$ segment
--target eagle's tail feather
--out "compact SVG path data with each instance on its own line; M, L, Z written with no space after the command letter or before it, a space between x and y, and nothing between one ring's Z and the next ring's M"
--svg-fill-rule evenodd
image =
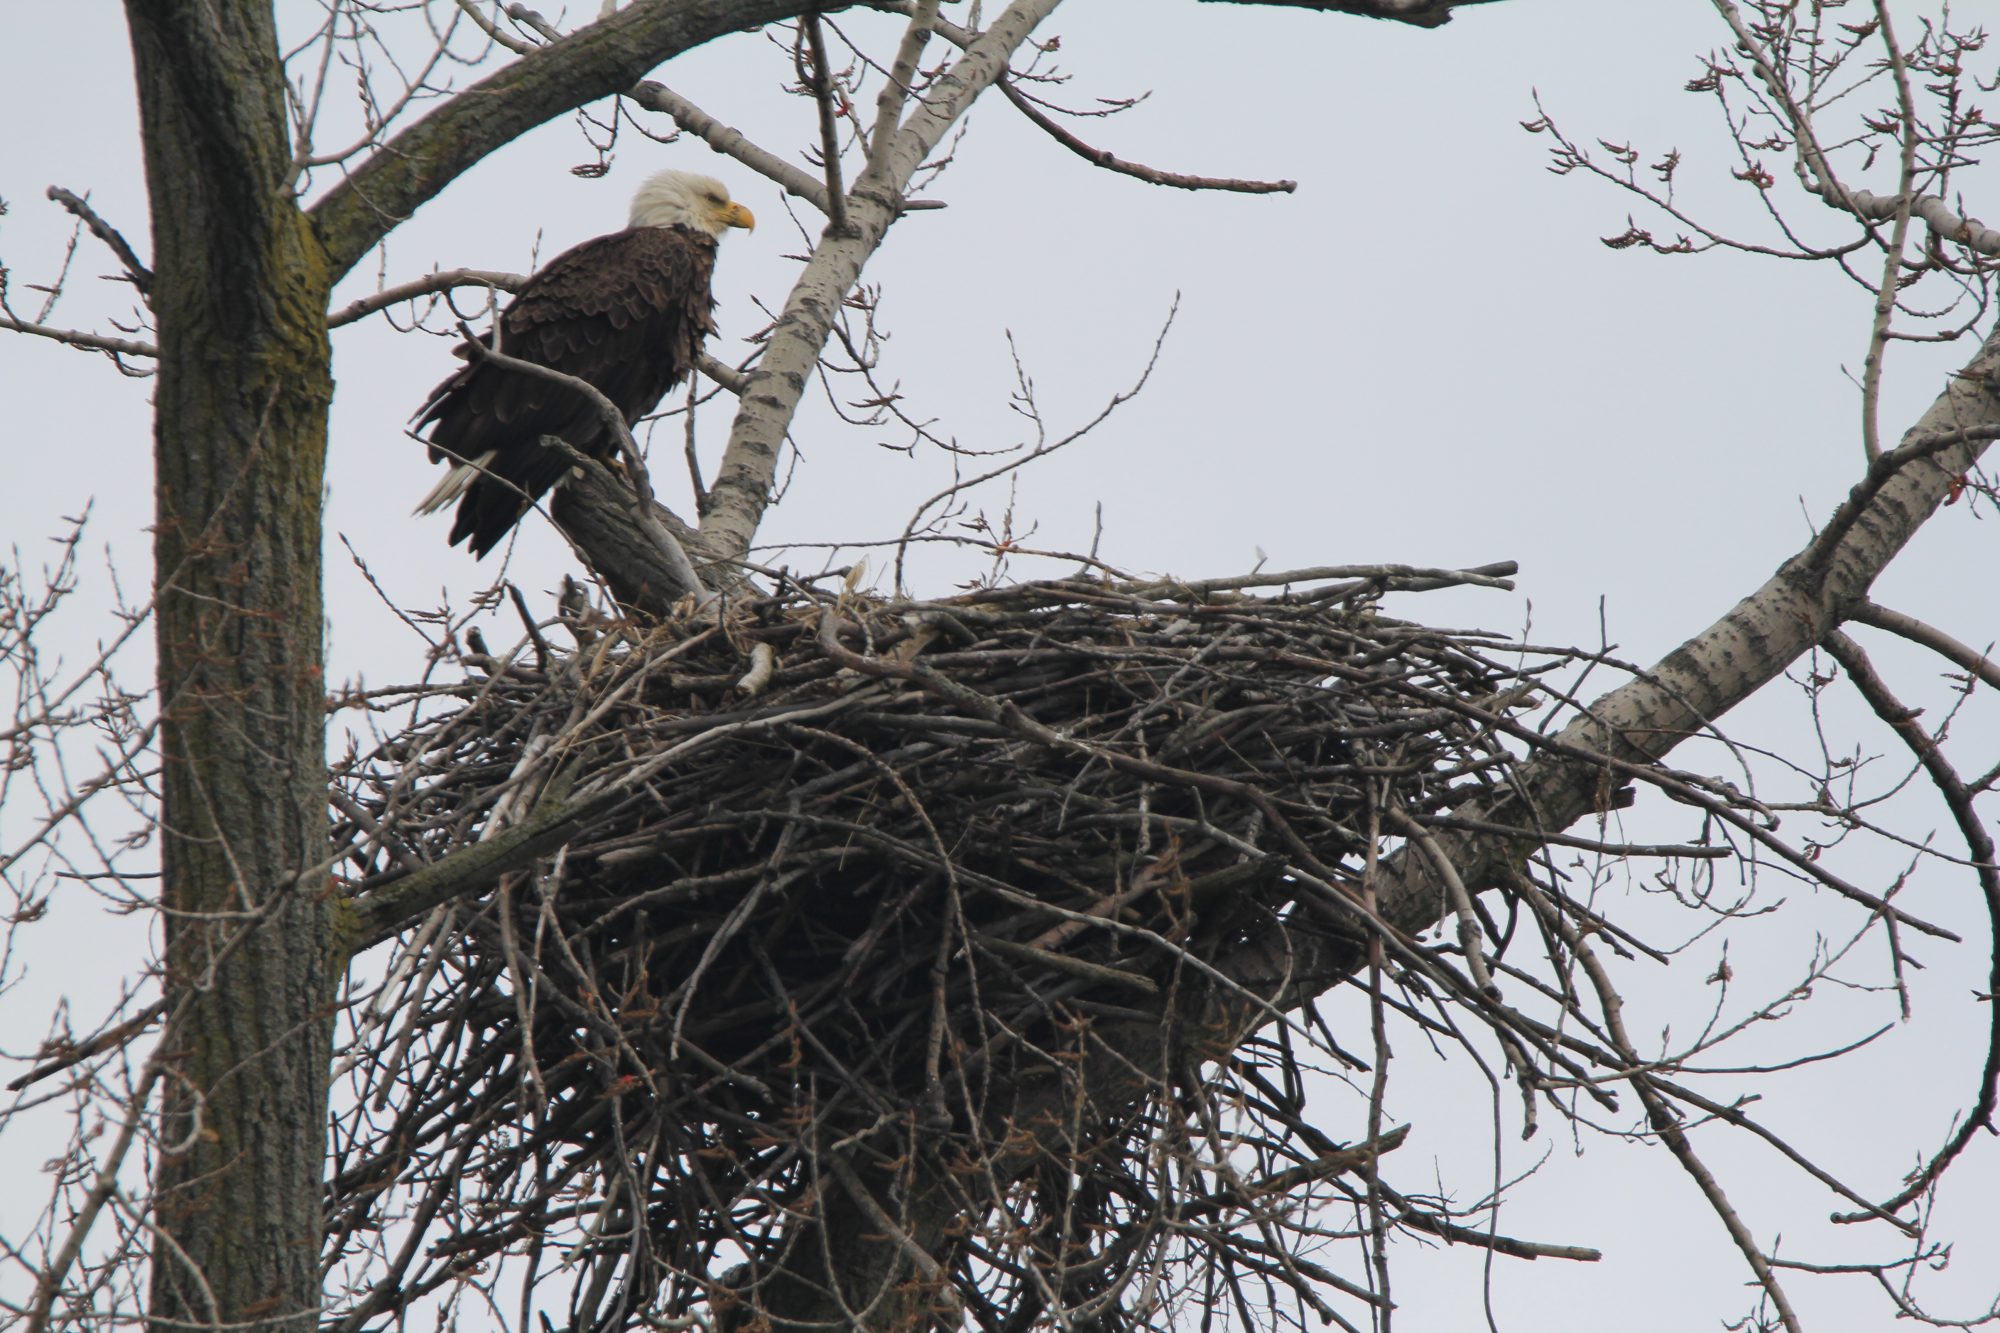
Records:
M440 481L426 494L412 512L418 516L434 513L459 499L473 483L483 474L498 452L490 450L476 458L454 464Z

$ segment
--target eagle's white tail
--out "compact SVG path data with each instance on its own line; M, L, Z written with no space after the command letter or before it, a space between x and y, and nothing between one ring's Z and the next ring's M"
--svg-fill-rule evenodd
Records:
M418 516L434 513L459 499L476 479L483 474L498 451L489 451L475 459L455 464L432 490L426 494L412 512Z

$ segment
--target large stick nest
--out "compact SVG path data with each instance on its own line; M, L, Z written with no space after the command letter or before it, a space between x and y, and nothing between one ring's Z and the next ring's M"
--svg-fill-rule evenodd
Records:
M478 1196L449 1247L469 1257L546 1226L561 1191L644 1164L660 1271L688 1279L683 1307L721 1244L750 1255L806 1193L802 1167L824 1143L892 1123L923 1124L929 1145L995 1141L991 1096L1036 1071L1063 1077L1089 1023L1165 1014L1184 987L1218 987L1208 961L1261 931L1342 929L1333 899L1350 898L1387 809L1432 821L1503 780L1511 759L1488 724L1530 667L1501 665L1489 637L1427 628L1381 615L1376 600L1396 580L1372 577L1293 594L1049 582L911 604L789 591L648 632L570 623L574 651L536 643L448 688L449 704L349 768L343 819L397 830L373 874L381 884L557 806L589 810L558 852L436 912L405 958L405 1037L365 1083L399 1083L397 1123L343 1149L335 1215L358 1227L384 1184L500 1125L520 1125L469 1156ZM1142 1141L1160 1125L1136 1114L1110 1134L1131 1146L1092 1158L1108 1173L1143 1171Z

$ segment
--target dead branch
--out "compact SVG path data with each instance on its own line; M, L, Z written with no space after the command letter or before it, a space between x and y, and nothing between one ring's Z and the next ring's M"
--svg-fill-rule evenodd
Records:
M1984 820L1974 808L1973 795L1942 753L1938 740L1917 726L1917 713L1900 702L1859 645L1837 630L1827 635L1825 646L1876 714L1912 751L1949 809L1959 829L1979 883L1995 939L2000 941L2000 857ZM1880 1206L1883 1212L1894 1213L1923 1197L1977 1134L1994 1132L1994 1112L2000 1104L2000 1003L1989 1003L1989 1045L1975 1103L1949 1142L1920 1170L1910 1176L1903 1189ZM2000 947L1993 954L1988 994L2000 995ZM1841 1216L1844 1221L1870 1221L1871 1211Z
M1059 144L1098 167L1158 185L1198 191L1207 190L1258 194L1296 191L1296 182L1290 180L1264 181L1199 176L1167 171L1122 159L1108 151L1094 147L1069 131L1037 106L1008 79L1001 79L998 86L1011 104Z
M46 338L88 350L103 351L118 356L157 358L158 350L155 345L134 340L113 338L81 331L66 329L0 316L0 328Z
M385 308L420 297L468 287L480 287L495 291L515 292L526 282L526 276L516 273L465 268L457 268L438 272L387 288L357 299L328 317L327 328L334 329L355 322Z
M1969 676L1983 681L1990 686L2000 690L2000 664L1994 661L1990 651L1979 652L1943 631L1907 615L1869 600L1864 600L1849 610L1849 620L1889 632L1928 649L1956 665Z
M125 269L134 286L143 297L149 292L153 276L151 271L139 258L125 237L93 210L85 200L67 189L51 185L46 192L46 196L80 219L99 240L107 246Z

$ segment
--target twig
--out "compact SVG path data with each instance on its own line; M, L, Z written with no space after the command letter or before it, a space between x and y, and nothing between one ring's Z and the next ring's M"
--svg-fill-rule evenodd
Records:
M1837 630L1827 636L1824 644L1877 716L1910 748L1952 813L1973 864L1995 937L2000 939L2000 864L1996 864L1996 846L1965 784L1945 758L1937 742L1917 725L1916 714L1897 699L1860 646ZM1989 1043L1975 1106L1948 1143L1921 1169L1908 1178L1904 1188L1880 1206L1891 1214L1923 1197L1978 1133L1995 1131L1994 1115L2000 1104L2000 998L1988 998ZM2000 997L2000 948L1991 958L1988 997ZM1836 1221L1866 1221L1870 1213L1836 1215Z
M1963 246L1981 255L2000 256L2000 232L1972 217L1955 212L1942 198L1932 195L1910 195L1906 190L1890 197L1842 186L1817 140L1811 116L1797 105L1762 41L1752 31L1733 0L1711 0L1731 29L1740 48L1749 54L1760 79L1784 111L1787 127L1795 137L1799 163L1798 176L1804 188L1830 206L1866 222L1892 221L1905 212L1922 219L1938 239Z
M516 55L525 55L535 49L532 43L501 29L484 15L479 0L454 0L458 8L493 41Z
M895 586L902 589L907 550L928 513L968 490L1017 471L1084 438L1144 390L1156 368L1178 312L1179 296L1178 292L1160 328L1145 364L1128 388L1115 392L1093 417L1055 441L1040 436L1032 447L981 473L955 479L951 485L925 499L911 514L898 540L893 575ZM1026 385L1026 372L1017 371Z
M659 83L649 80L636 85L627 96L640 105L669 116L678 127L699 137L715 151L737 161L830 217L831 207L825 183L755 144L737 129L721 123L686 98Z
M152 344L131 340L112 338L80 331L64 329L0 316L0 328L34 335L69 344L83 349L103 351L110 354L150 358L158 358L158 347Z
M750 374L717 360L711 353L704 351L698 355L697 366L702 374L733 394L740 396L745 392L750 381Z
M26 1333L44 1333L50 1326L51 1311L70 1267L75 1263L99 1213L117 1191L119 1173L142 1124L147 1120L147 1101L163 1069L159 1051L147 1059L141 1079L128 1100L125 1117L104 1159L100 1162L90 1188L80 1208L68 1222L67 1234L59 1251L38 1274L26 1321Z
M546 672L551 668L553 659L549 646L545 640L524 596L517 585L510 581L506 583L506 590L535 652L537 669Z
M985 949L1004 958L1041 967L1095 984L1136 991L1149 996L1158 995L1160 988L1151 978L1142 974L1096 964L1073 956L994 936L975 932L968 937L976 948Z
M159 1019L165 1008L165 1001L155 1000L131 1017L18 1076L7 1084L8 1091L21 1091L33 1084L124 1043Z
M840 164L840 146L832 77L821 22L817 13L808 13L802 20L809 46L811 65L810 84L818 112L823 170L825 174L827 212L833 233L844 235L849 231L845 195Z
M1630 1080L1645 1107L1650 1127L1700 1189L1777 1311L1787 1333L1803 1333L1787 1295L1750 1230L1714 1176L1694 1150L1675 1113L1649 1076L1641 1073ZM1621 1057L1633 1066L1644 1066L1626 1032L1623 1016L1624 1003L1593 948L1568 920L1530 898L1545 925L1562 938L1566 947L1582 966L1598 996L1606 1027Z
M1809 568L1823 564L1840 545L1856 523L1869 511L1877 495L1900 471L1914 463L1953 449L2000 439L2000 422L1947 428L1928 432L1912 430L1897 447L1876 457L1831 518L1793 562ZM1986 394L2000 396L2000 380L1980 386Z
M326 326L331 329L344 326L393 305L419 297L471 286L512 293L517 291L527 280L524 275L502 271L457 268L438 272L381 290L354 301L328 317Z
M1072 133L1038 107L1007 78L998 82L999 89L1019 111L1063 146L1095 166L1157 185L1197 191L1224 191L1256 194L1293 193L1297 182L1290 180L1266 181L1198 176L1167 171L1119 158L1107 150L1095 148Z
M1898 45L1885 0L1876 0L1875 11L1880 33L1897 90L1899 135L1901 146L1897 180L1897 205L1883 259L1882 275L1878 285L1862 377L1862 434L1865 457L1872 464L1881 454L1879 429L1881 376L1900 288L1901 273L1915 185L1917 143L1919 132L1906 59Z
M1400 1225L1454 1242L1486 1249L1512 1257L1530 1260L1553 1258L1582 1262L1596 1262L1602 1259L1602 1251L1589 1247L1534 1242L1458 1225L1436 1216L1393 1189L1383 1186L1383 1194L1398 1210L1396 1221Z
M1367 583L1412 592L1461 585L1513 590L1512 576L1520 570L1517 561L1501 561L1464 569L1432 568L1393 564L1326 566L1195 580L1158 580L1118 585L1120 591L1135 596L1152 596L1164 593L1194 596L1256 588L1318 583L1333 580L1360 580L1346 587L1313 591L1338 596L1350 595Z
M1388 806L1384 811L1389 823L1422 848L1439 877L1448 889L1458 924L1459 945L1475 984L1490 999L1499 1000L1501 996L1486 964L1483 933L1469 890L1449 856L1427 829L1399 808Z
M1887 631L1930 650L1952 662L1968 674L2000 690L2000 663L1996 663L1990 651L1979 652L1944 632L1915 618L1868 600L1849 609L1848 620Z
M64 188L51 185L46 192L46 197L59 204L81 220L97 238L111 250L125 269L134 286L142 296L149 295L154 274L138 257L136 253L120 232L99 216L84 199Z
M752 662L751 668L736 683L737 691L747 697L756 697L769 685L776 668L776 655L770 644L760 641L752 646L751 654Z

